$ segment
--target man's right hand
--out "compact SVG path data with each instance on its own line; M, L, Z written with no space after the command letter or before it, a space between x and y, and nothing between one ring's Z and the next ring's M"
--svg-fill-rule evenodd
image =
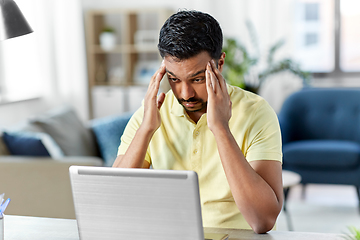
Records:
M165 73L165 65L163 61L160 68L157 71L152 77L148 87L148 89L144 99L144 114L143 121L140 128L144 128L144 130L151 132L149 133L153 133L161 126L161 118L159 110L163 103L165 98L165 94L161 93L158 97L157 94L160 87L160 83Z
M147 148L154 132L160 127L161 123L161 118L159 110L164 101L165 97L165 93L161 93L158 98L157 95L161 81L165 73L165 66L163 62L161 66L158 70L153 76L150 81L148 89L144 99L144 112L143 121L140 126L126 152L124 155L119 155L114 162L113 167L132 168L150 168L150 163L144 160L145 158Z

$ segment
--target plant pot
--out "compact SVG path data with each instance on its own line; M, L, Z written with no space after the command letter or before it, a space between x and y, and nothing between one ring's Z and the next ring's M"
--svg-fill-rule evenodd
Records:
M101 48L105 51L109 51L114 49L116 45L116 35L114 33L110 32L102 32L99 37L100 43Z

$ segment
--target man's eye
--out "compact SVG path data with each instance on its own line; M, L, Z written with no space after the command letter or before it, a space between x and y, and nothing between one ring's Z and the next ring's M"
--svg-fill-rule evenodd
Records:
M179 81L177 80L179 79L175 78L168 77L169 80L173 82Z
M204 78L197 78L199 79L195 79L192 81L196 82L200 82L204 80Z

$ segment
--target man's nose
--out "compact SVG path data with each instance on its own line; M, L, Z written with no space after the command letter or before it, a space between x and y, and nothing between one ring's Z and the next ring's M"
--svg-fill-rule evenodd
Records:
M191 84L185 83L182 84L181 95L182 95L181 97L185 100L187 100L195 96L195 91L193 87L192 88Z

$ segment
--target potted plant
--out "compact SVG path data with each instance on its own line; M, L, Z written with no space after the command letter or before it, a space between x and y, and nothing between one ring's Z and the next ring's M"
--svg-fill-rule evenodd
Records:
M348 228L350 232L351 233L346 233L346 236L345 234L344 239L349 240L360 240L360 229L354 228L356 227L350 226L352 227L348 227Z
M228 83L245 89L257 93L261 86L270 75L285 71L289 71L301 78L305 84L308 84L310 79L310 73L301 70L298 64L288 58L277 61L274 60L274 56L278 49L284 45L285 41L281 40L272 45L268 51L266 62L266 67L262 69L258 66L262 56L259 50L256 33L252 24L248 21L246 25L252 41L252 44L256 51L254 56L250 55L248 49L240 42L232 38L225 38L223 50L226 54L226 63L224 66L224 76Z
M115 30L111 27L108 26L104 28L100 34L99 39L101 48L106 51L109 51L115 48L116 44L116 39Z

